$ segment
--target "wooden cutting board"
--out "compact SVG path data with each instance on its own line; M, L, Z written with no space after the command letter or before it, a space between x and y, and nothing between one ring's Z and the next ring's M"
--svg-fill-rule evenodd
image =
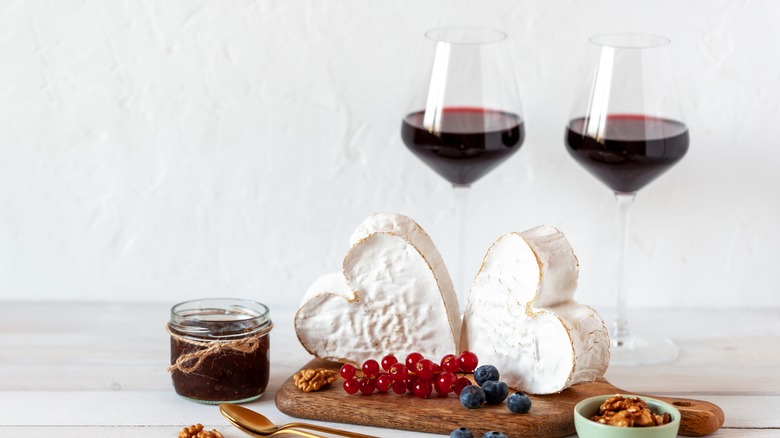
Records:
M455 395L451 393L447 398L434 395L427 400L408 395L397 395L393 393L375 393L371 395L349 395L341 387L341 378L336 384L317 392L304 393L296 388L291 376L276 393L275 404L281 412L294 417L333 422L363 425L448 435L453 430L459 427L468 427L477 437L490 430L500 430L510 437L559 437L575 434L573 408L579 401L592 396L608 394L634 394L618 388L604 381L576 385L558 394L539 396L531 396L532 408L528 414L518 414L510 412L504 403L471 410L464 409ZM713 433L721 427L724 421L724 413L719 407L711 403L698 400L650 396L674 404L682 414L679 434L687 436L703 436ZM324 368L338 370L342 364L315 359L302 368Z

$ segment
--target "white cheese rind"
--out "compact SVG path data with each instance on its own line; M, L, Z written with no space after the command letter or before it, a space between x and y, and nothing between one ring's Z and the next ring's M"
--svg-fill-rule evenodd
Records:
M401 358L415 350L429 357L439 357L456 351L460 324L459 310L451 281L439 254L429 236L412 220L398 214L382 213L365 220L351 238L351 246L343 262L343 272L320 277L308 290L295 317L295 328L302 345L314 355L324 359L360 363L370 358L377 359L390 352Z
M415 247L423 257L431 270L437 282L437 287L447 313L447 317L456 340L461 330L461 312L458 300L451 277L441 255L430 236L413 220L405 215L389 212L380 212L370 216L360 224L350 238L350 244L354 245L369 235L382 232L392 234L402 238L409 244Z
M572 300L577 287L579 271L579 262L570 243L562 233L554 227L546 225L542 225L520 233L520 236L536 255L538 265L541 269L541 277L544 281L540 282L533 304L538 307L549 307Z
M482 266L473 283L463 321L461 348L475 352L482 363L494 364L501 372L501 377L509 386L534 394L556 393L576 383L594 380L604 374L609 362L609 337L602 319L593 309L576 303L572 299L577 282L578 262L569 243L559 231L553 227L543 226L521 233L510 233L500 237L488 250Z

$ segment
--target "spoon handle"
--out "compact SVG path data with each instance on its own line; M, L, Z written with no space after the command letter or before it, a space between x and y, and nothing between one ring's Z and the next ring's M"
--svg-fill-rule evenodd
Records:
M286 430L279 429L273 432L264 434L260 434L246 428L242 426L231 421L234 426L241 431L251 436L258 438L273 437L279 435L297 435L306 438L323 438L322 436L309 433L301 430L293 429L284 429Z
M280 430L290 430L290 428L301 429L305 429L351 438L379 438L371 435L367 435L349 431L331 428L329 427L311 424L294 422L292 423L285 424L279 427Z
M322 436L313 434L301 430L288 428L286 429L280 429L266 436L271 437L279 435L292 434L298 435L307 438L323 438ZM255 435L258 436L260 435Z

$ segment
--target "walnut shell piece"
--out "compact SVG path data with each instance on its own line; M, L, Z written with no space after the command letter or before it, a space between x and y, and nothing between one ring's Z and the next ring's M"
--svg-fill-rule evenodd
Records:
M199 423L186 427L178 434L177 438L225 438L221 433L214 429L210 431L205 431L203 425Z
M297 388L304 392L308 392L317 391L330 384L338 379L338 372L321 368L315 369L305 369L300 371L293 376L294 383Z

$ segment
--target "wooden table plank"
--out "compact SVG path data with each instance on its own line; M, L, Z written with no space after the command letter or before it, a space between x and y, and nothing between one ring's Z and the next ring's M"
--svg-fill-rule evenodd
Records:
M168 338L164 330L170 304L149 303L0 303L0 436L29 437L46 436L57 429L57 436L100 437L147 436L171 437L185 425L201 422L211 427L226 428L235 437L243 436L227 426L214 407L187 402L174 394L165 368L168 360ZM634 311L631 316L635 328L652 324L659 328L659 334L673 337L681 347L681 354L674 362L650 367L611 367L607 376L611 383L632 391L708 400L722 407L726 414L726 424L714 437L780 437L780 417L776 413L780 397L780 310L730 310ZM292 326L293 308L271 309L276 328L272 331L271 382L265 398L247 405L280 422L292 420L274 407L273 397L282 382L311 358L297 343ZM354 430L390 437L431 437L435 435L348 426Z
M91 426L63 427L59 426L37 427L15 427L0 427L0 436L18 438L39 438L43 436L62 438L108 437L113 438L175 438L181 428L170 426ZM710 436L713 438L777 438L780 434L780 429L722 429ZM359 430L363 433L372 434L387 438L439 438L443 435L420 434L405 432L397 432L393 434L380 434L384 431ZM247 438L245 434L234 429L217 425L204 425L210 430L215 428L224 434L225 438ZM290 435L291 438L297 438L297 435ZM568 438L576 438L575 434Z

